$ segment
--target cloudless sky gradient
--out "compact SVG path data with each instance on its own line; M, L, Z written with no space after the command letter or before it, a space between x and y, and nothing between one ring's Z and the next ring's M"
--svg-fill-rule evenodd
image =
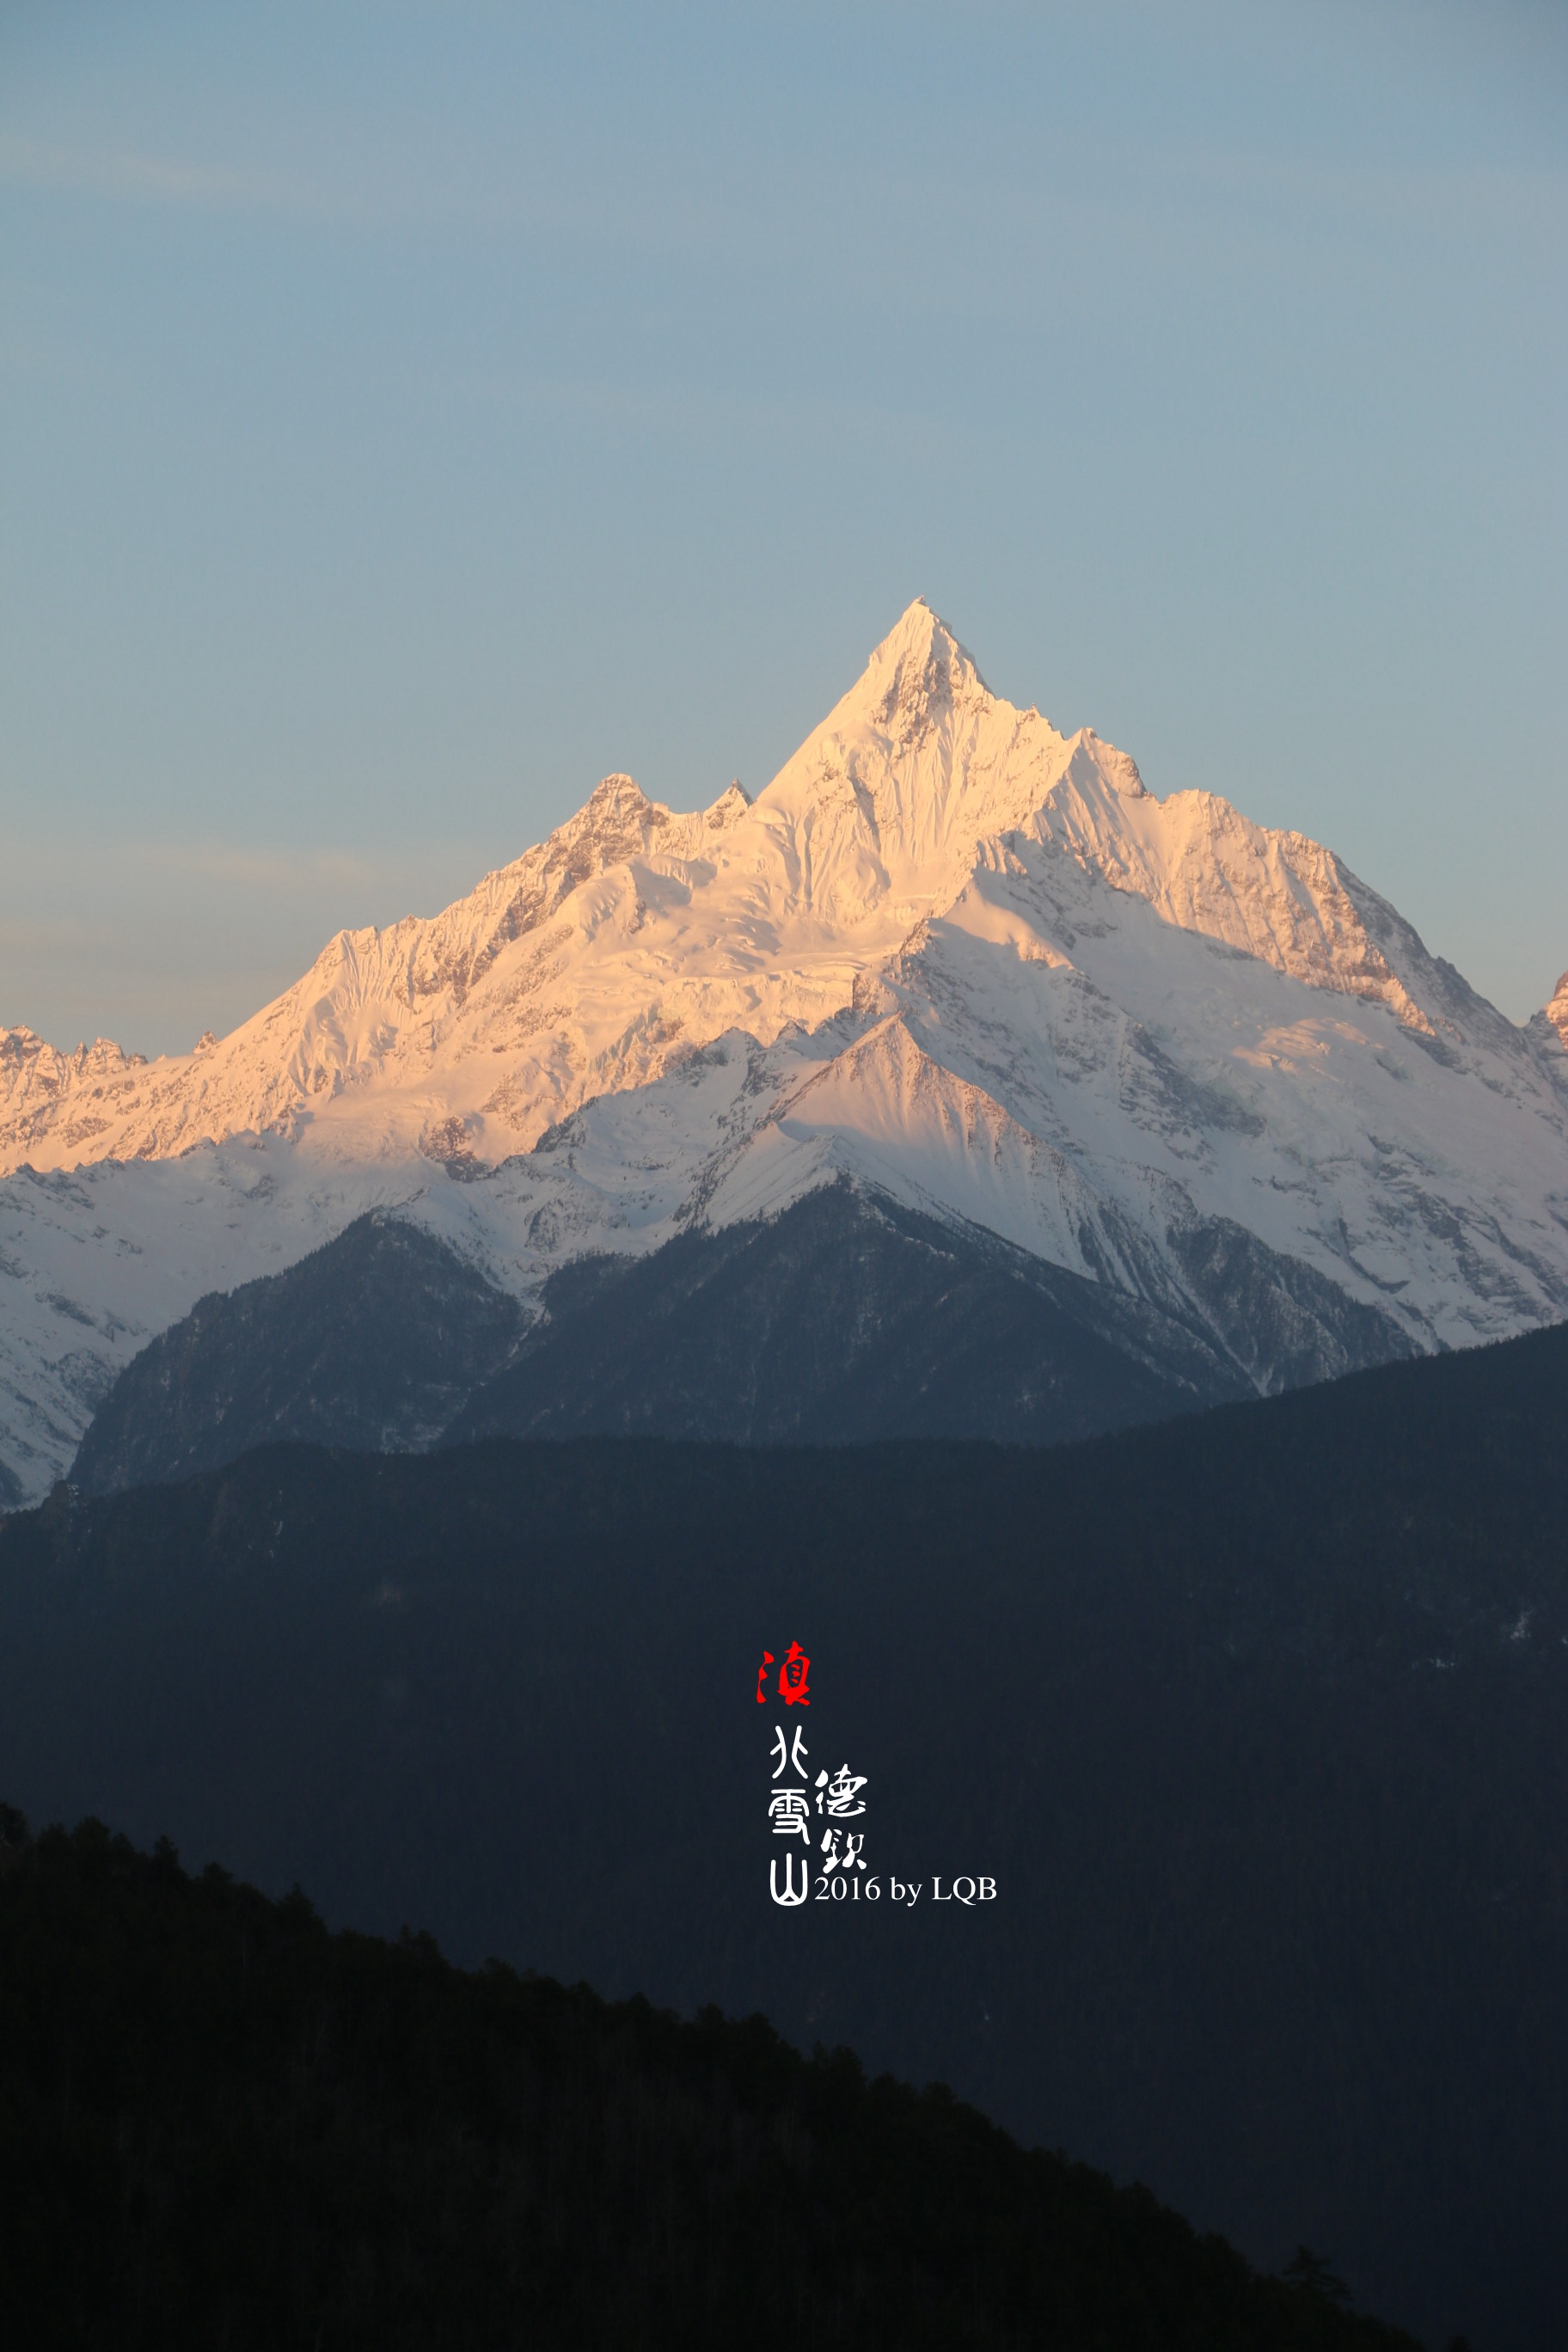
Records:
M257 6L15 0L0 9L0 1022L158 1052L231 1026L298 975L333 929L438 908L571 812L613 768L679 808L768 780L918 592L952 623L995 690L1122 744L1157 793L1199 784L1329 843L1516 1019L1541 1004L1568 961L1568 10L1554 5L879 5L550 8L327 0Z

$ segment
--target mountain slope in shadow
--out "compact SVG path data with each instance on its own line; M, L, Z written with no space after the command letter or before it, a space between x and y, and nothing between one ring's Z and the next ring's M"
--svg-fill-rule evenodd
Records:
M216 1468L258 1444L289 1438L364 1451L413 1451L486 1435L643 1434L742 1443L853 1443L923 1435L1057 1444L1253 1394L1255 1381L1290 1386L1408 1351L1403 1333L1300 1263L1277 1256L1237 1226L1216 1225L1182 1236L1194 1297L1155 1303L1051 1265L981 1228L938 1220L841 1181L808 1194L775 1217L684 1234L644 1256L588 1255L555 1272L533 1317L447 1245L413 1223L376 1212L286 1272L205 1299L125 1368L95 1415L73 1463L72 1482L94 1494Z
M0 2263L9 2326L35 2344L426 2347L604 2344L636 2352L666 2347L986 2347L1089 2340L1114 2352L1225 2344L1249 2352L1416 2352L1407 2335L1342 2311L1305 2263L1300 2284L1259 2277L1221 2240L1203 2239L1148 2194L1041 2151L1027 2153L940 2085L920 2095L885 2076L869 2084L847 2049L803 2060L757 2015L740 2024L708 2008L694 2024L494 1965L474 1977L450 1969L426 1935L387 1943L325 1931L300 1893L274 1905L215 1865L193 1882L166 1844L148 1858L93 1823L27 1842L17 1816L0 1807L0 1994L14 2039L0 2095L0 2189L8 2220Z
M258 1444L298 1438L367 1451L416 1450L440 1433L473 1386L513 1354L525 1324L521 1309L442 1243L407 1221L374 1212L284 1272L207 1297L132 1359L99 1407L78 1451L71 1475L84 1491L97 1493L215 1469Z
M100 1817L280 1889L300 1879L333 1920L385 1932L419 1919L463 1962L489 1955L674 2006L764 2011L793 2043L851 2043L872 2070L945 2081L1024 2140L1063 2147L1168 2200L1274 2270L1301 2237L1328 2254L1361 2299L1427 2337L1546 2352L1568 2294L1562 2233L1568 2102L1568 1874L1562 1811L1568 1774L1568 1328L1054 1449L942 1443L756 1449L631 1440L490 1441L407 1458L272 1448L183 1485L51 1503L0 1523L0 1782L34 1819ZM868 1775L867 1855L879 1898L769 1900L774 1719L802 1725L810 1767ZM809 1710L755 1703L758 1659L797 1640L812 1657ZM994 1877L994 1903L936 1902L959 1873Z

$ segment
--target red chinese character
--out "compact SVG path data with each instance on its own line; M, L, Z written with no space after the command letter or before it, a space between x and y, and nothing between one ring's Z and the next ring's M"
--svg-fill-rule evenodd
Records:
M763 1664L759 1667L756 1696L758 1705L764 1705L766 1701L763 1687L763 1683L767 1668L774 1663L773 1654L763 1651Z
M779 1695L786 1706L799 1705L809 1706L806 1677L810 1661L797 1643L792 1643L787 1650L780 1675Z

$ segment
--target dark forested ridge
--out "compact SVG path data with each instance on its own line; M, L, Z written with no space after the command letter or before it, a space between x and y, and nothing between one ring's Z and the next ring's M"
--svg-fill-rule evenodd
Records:
M749 1444L858 1443L922 1435L1053 1444L1133 1425L1251 1393L1251 1373L1231 1349L1233 1301L1215 1276L1215 1320L1179 1317L1044 1261L978 1227L961 1228L843 1183L810 1193L776 1217L685 1234L646 1258L591 1258L562 1267L545 1288L546 1317L511 1361L478 1387L451 1423L447 1443L484 1436L659 1435ZM1286 1380L1317 1377L1328 1350L1334 1369L1400 1351L1397 1331L1300 1267L1301 1304L1279 1289L1289 1264L1279 1260L1247 1299L1258 1344L1279 1354ZM1234 1286L1259 1268L1226 1267ZM1270 1255L1242 1235L1250 1260Z
M181 1486L49 1505L0 1523L0 1785L37 1821L97 1813L148 1843L162 1832L277 1891L299 1878L333 1920L389 1933L418 1921L465 1963L489 1955L679 2007L764 2011L793 2044L851 2043L872 2070L944 2081L1016 2135L1134 2179L1273 2271L1304 2238L1375 2308L1440 2346L1461 2328L1482 2352L1555 2346L1568 2299L1568 1329L1052 1451L939 1444L771 1451L639 1442L487 1443L414 1460L276 1448ZM760 1650L798 1638L813 1655L812 1760L868 1773L868 1855L883 1876L993 1873L998 1899L984 1910L768 1900L771 1709L753 1700Z
M418 1448L443 1430L475 1386L510 1360L525 1328L521 1310L444 1244L414 1224L377 1212L363 1216L333 1240L283 1272L201 1299L188 1316L150 1341L103 1398L78 1451L72 1475L86 1492L103 1492L217 1467L259 1444L300 1438L370 1451Z
M946 2090L868 2080L847 2049L802 2059L759 2016L735 2024L711 2008L693 2023L493 1965L474 1977L447 1966L431 1939L329 1936L301 1895L274 1905L214 1866L193 1881L168 1847L147 1858L93 1822L26 1843L20 1818L0 1808L0 2001L9 2053L0 2081L0 2300L10 2341L33 2347L1105 2347L1105 2352L1416 2352L1409 2336L1340 2308L1330 2281L1263 2279L1217 2237L1202 2238L1151 2196L1046 2152L1027 2153Z
M217 1467L261 1444L289 1438L371 1451L411 1450L482 1436L654 1435L752 1444L855 1443L924 1435L1053 1444L1116 1430L1408 1353L1410 1342L1393 1321L1232 1224L1195 1226L1178 1246L1194 1300L1158 1307L1045 1262L990 1233L920 1214L842 1182L812 1193L775 1217L684 1234L646 1257L590 1257L557 1270L532 1320L441 1241L386 1213L370 1214L289 1271L208 1298L141 1351L119 1376L83 1437L71 1475L83 1492L100 1493Z

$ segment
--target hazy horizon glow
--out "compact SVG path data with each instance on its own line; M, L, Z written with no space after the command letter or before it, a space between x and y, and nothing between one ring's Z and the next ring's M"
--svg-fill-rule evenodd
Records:
M1563 385L1568 378L1568 28L1552 7L1212 8L949 6L574 12L303 0L260 13L16 5L0 39L0 1022L157 1053L232 1027L298 975L335 929L434 911L535 841L616 769L681 809L770 780L916 593L929 596L1001 694L1118 742L1159 794L1197 784L1329 843L1516 1020L1542 1003L1568 961L1568 799L1558 706L1568 625Z

